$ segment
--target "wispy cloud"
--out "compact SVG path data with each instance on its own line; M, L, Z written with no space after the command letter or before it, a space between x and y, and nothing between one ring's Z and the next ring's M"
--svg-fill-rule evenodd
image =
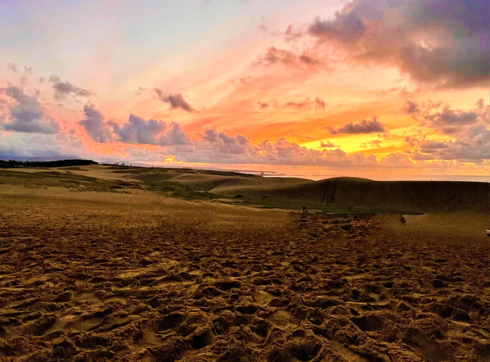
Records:
M85 89L76 86L68 82L61 82L60 78L56 76L51 76L49 81L53 83L53 88L55 92L54 95L55 99L60 100L64 99L68 95L78 96L83 97L89 97L92 93Z
M326 68L326 64L313 53L304 51L303 53L298 55L288 50L282 49L278 49L274 47L269 47L265 53L260 55L254 60L254 64L257 65L265 66L282 65L290 67L310 69L317 69Z

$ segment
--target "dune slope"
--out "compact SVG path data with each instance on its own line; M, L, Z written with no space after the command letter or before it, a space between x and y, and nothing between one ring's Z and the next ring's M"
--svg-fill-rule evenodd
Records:
M413 213L470 211L477 213L490 213L490 183L464 182L414 181L375 181L357 178L336 178L317 181L283 178L272 178L217 175L211 175L203 173L181 173L177 172L167 173L147 173L136 176L141 180L146 182L151 179L155 182L164 181L176 182L205 190L211 193L228 196L241 195L249 198L283 200L344 207L362 207L380 211Z

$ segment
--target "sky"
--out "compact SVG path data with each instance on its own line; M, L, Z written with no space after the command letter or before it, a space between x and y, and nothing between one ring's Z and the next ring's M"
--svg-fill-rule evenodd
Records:
M407 179L436 177L443 179L489 176L490 149L490 34L488 30L489 0L225 0L76 0L0 0L0 159L50 159L85 158L101 162L161 166L264 171L293 175L357 176L378 179Z

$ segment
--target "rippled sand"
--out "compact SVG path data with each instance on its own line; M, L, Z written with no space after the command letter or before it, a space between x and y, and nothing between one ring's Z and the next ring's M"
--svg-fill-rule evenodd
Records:
M79 193L57 188L37 189L0 185L0 361L251 361L490 361L490 241L477 231L454 232L440 225L444 220L409 217L407 225L399 225L399 216L347 216L296 213L277 210L262 210L203 202L190 202L167 198L143 191L131 194L85 192ZM437 227L450 231L438 234Z

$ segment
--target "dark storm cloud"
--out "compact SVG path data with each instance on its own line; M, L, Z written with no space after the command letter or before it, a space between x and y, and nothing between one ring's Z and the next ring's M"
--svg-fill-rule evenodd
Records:
M349 3L334 18L325 20L318 18L309 26L307 33L311 36L317 38L320 43L334 43L351 54L352 58L359 61L374 62L398 67L401 71L410 75L414 80L444 87L467 87L487 85L490 78L490 33L488 29L488 20L490 16L490 7L487 0L413 0L409 1L391 0L357 0Z
M163 102L170 104L171 108L171 109L175 109L179 108L185 111L190 113L195 112L195 109L186 101L185 100L182 94L167 94L163 93L160 89L155 88L154 90L159 99Z
M383 125L378 121L376 117L371 120L363 120L357 124L351 123L347 124L344 126L336 130L331 127L327 127L332 134L344 133L342 134L365 134L381 132L382 133L387 132Z
M18 87L11 86L6 88L0 89L0 91L4 93L16 102L10 105L8 117L11 122L3 124L3 128L8 131L31 133L47 133L45 134L57 133L59 129L59 125L51 118L46 114L43 108L36 98L36 97L27 95Z
M70 95L85 97L92 95L92 93L85 89L76 86L68 82L61 82L60 78L56 76L50 76L50 80L53 84L53 88L55 92L54 95L57 100L62 100L65 96Z

